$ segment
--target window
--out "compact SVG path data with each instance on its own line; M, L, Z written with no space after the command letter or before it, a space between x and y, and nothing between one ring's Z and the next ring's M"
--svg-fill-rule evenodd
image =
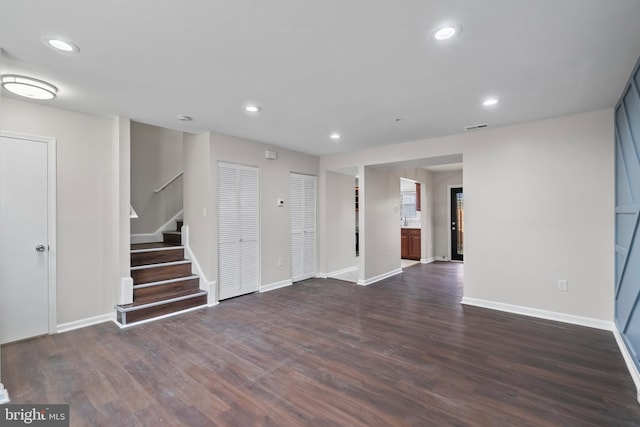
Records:
M410 219L417 218L416 207L416 191L402 191L400 205L401 203L401 217L404 219Z

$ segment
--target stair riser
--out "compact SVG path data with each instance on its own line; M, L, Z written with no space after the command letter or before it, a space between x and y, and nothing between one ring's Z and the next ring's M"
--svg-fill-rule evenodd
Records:
M158 251L153 251L134 253L131 254L131 266L137 266L160 263L169 262L180 261L184 259L184 249L170 249Z
M126 323L123 318L123 313L119 312L117 314L117 320L122 324L130 324L139 321L149 319L178 311L200 306L207 303L207 295L204 295L197 297L160 305L148 308L132 311L126 313Z
M182 244L181 239L182 241L181 235L177 234L175 234L163 233L163 242L167 244L174 245L180 245Z
M134 285L159 281L172 279L180 277L187 277L191 275L191 263L186 263L184 264L172 265L136 270L132 270L131 272L134 283Z
M189 291L197 292L199 289L199 279L191 279L185 281L175 282L159 285L142 288L138 289L134 289L134 301L139 301L140 299L161 298L171 298L171 294L180 292Z

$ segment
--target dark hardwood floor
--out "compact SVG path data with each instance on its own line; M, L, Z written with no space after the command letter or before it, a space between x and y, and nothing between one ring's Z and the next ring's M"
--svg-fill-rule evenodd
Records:
M404 273L365 288L336 280L311 279L284 289L227 300L215 307L122 330L110 323L2 346L2 379L15 403L70 403L71 425L133 426L137 425L242 426L447 426L640 426L640 406L635 400L635 390L611 332L592 329L460 305L464 265L457 263L437 263L407 267Z

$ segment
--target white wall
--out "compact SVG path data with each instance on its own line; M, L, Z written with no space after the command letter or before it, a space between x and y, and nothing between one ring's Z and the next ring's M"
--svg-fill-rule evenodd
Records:
M433 207L434 227L434 240L435 248L434 252L436 259L450 259L451 252L449 242L450 237L449 198L449 186L463 184L463 174L461 169L457 171L434 172L433 177L434 195L433 199L434 203Z
M613 110L607 109L512 126L363 150L346 154L322 157L322 172L358 165L371 165L462 153L464 158L465 217L465 297L487 300L609 321L613 320L613 303L614 193L613 189L614 155ZM556 290L556 279L568 279L569 291L565 293ZM365 239L369 239L374 231L367 227Z
M364 167L364 177L360 175L360 186L361 190L360 209L364 209L364 222L360 224L360 233L365 235L362 256L360 263L361 267L359 274L359 284L369 279L395 271L401 267L400 236L400 225L399 202L400 186L399 177L390 170L385 168Z
M183 208L183 177L176 180L159 193L153 192L183 170L183 132L135 122L131 122L131 202L139 217L131 220L131 234L154 233Z
M613 320L614 188L614 134L612 109L500 129L479 146L469 145L464 155L465 215L466 222L465 296L607 320ZM559 292L555 286L558 279L568 279L569 292Z
M213 215L210 161L210 135L208 132L198 135L184 134L184 224L189 227L189 245L205 275L205 279L210 282L214 280L212 273L211 259L214 244L211 217ZM210 302L215 301L210 296Z
M112 312L118 284L113 282L118 275L116 254L119 242L117 218L114 214L114 185L119 185L120 179L114 176L114 151L113 120L96 117L48 107L40 103L23 102L3 97L0 119L0 129L34 135L53 137L57 138L57 278L58 324L70 322Z
M355 214L355 176L332 172L326 172L326 191L331 195L329 203L320 207L325 211L327 224L325 230L325 237L328 245L335 249L326 256L326 265L322 266L321 270L325 275L356 266L355 243L355 229L356 225Z

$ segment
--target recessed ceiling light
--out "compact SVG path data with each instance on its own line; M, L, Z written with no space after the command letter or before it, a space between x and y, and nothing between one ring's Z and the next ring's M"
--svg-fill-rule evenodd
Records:
M75 44L69 41L53 37L43 37L42 39L44 43L48 46L60 51L70 53L75 53L79 52L79 47Z
M499 103L499 99L497 98L495 98L491 97L493 98L488 98L483 101L483 105L486 106L491 106L495 105Z
M247 112L253 113L257 113L261 111L261 107L256 105L248 105L244 107L244 110Z
M456 35L460 33L462 28L461 26L453 25L448 25L439 28L434 32L433 36L435 39L440 41L449 39Z
M17 95L32 99L49 100L56 97L58 89L54 86L44 81L24 76L7 74L1 76L2 87L11 92Z
M333 140L337 140L341 138L341 135L339 133L335 133L335 132L331 134L330 137Z

